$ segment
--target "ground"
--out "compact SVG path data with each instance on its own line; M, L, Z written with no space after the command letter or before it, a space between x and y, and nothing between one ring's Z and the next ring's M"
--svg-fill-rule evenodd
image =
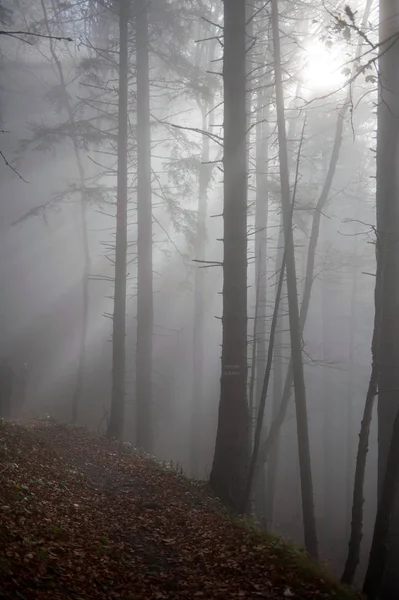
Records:
M0 421L0 599L142 600L195 599L211 600L248 599L354 599L354 594L338 586L302 553L230 516L211 495L205 484L190 481L174 471L124 445L98 438L83 429L57 425L46 420L34 422L26 426Z

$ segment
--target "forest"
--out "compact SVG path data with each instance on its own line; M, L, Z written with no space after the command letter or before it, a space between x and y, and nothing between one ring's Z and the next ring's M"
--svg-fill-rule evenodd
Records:
M255 522L257 528L301 546L310 560L323 563L336 580L373 600L399 599L399 268L399 0L356 0L352 3L304 0L0 0L0 257L0 422L22 425L38 421L70 427L78 448L83 429L107 444L125 445L210 491L232 515ZM75 456L77 450L61 436L59 445ZM313 598L287 588L282 597ZM205 598L236 598L225 590L220 596L200 592ZM150 598L181 598L177 593Z

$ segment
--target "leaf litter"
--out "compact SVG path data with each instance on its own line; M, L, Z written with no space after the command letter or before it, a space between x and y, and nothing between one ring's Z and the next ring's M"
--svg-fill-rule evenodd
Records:
M303 564L303 555L284 547L274 538L265 537L239 520L232 518L212 496L205 483L191 481L135 451L131 446L96 437L85 429L60 425L47 421L34 421L27 426L0 421L0 599L149 600L198 599L202 600L255 599L283 599L289 597L298 600L332 598L343 600L357 597L354 593L338 586L318 568L308 570Z

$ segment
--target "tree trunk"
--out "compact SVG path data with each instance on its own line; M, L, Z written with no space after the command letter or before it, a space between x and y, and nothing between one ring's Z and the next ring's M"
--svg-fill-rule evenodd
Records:
M379 352L378 413L378 481L380 510L383 514L387 510L383 503L392 501L384 496L383 485L388 459L392 428L399 406L399 277L398 269L399 257L399 180L398 175L399 153L399 80L397 72L399 61L399 45L396 39L392 45L392 37L398 36L399 26L399 0L380 0L379 97L377 115L377 286L379 270L383 269L384 273L381 282L381 332ZM393 509L391 534L389 538L389 550L381 598L386 600L399 597L399 507L397 502ZM377 517L375 536L383 534ZM375 547L379 547L379 541L375 539ZM386 486L390 476L387 471ZM393 444L398 442L393 438ZM391 38L389 42L384 41Z
M322 427L323 435L322 449L323 457L323 543L325 555L330 556L336 540L336 531L334 525L334 515L335 509L334 498L335 474L334 451L334 430L335 422L334 399L333 384L331 370L330 366L328 365L329 355L327 350L330 344L330 332L331 308L330 299L331 289L329 279L330 274L327 272L322 279L322 334L323 370L323 399L322 403L323 419Z
M356 312L358 277L357 254L355 251L354 264L352 274L352 287L350 309L348 365L347 382L346 421L346 462L345 469L346 503L348 519L346 526L346 531L349 538L350 531L350 517L354 477L354 444L353 436L354 424L353 413L355 389L355 381L356 375L354 366L355 356ZM355 242L355 250L356 248L356 240Z
M275 339L274 367L273 374L273 391L272 414L271 419L273 424L277 416L282 395L282 361L281 357L283 340L282 332L283 326L283 314L284 310L281 302L276 330ZM273 530L275 501L277 478L279 459L279 435L278 435L271 449L267 468L266 493L266 522L268 530ZM278 240L278 247L276 265L276 273L282 268L282 263L284 243L283 228L282 224ZM260 469L266 468L261 465Z
M112 392L110 418L106 437L122 440L124 421L125 395L126 331L126 278L127 256L127 141L128 119L128 11L131 0L119 0L119 83L118 106L118 156L117 179L116 220L115 267L114 302L112 349Z
M249 390L249 401L251 425L251 440L250 449L252 453L252 441L256 419L256 411L259 406L261 397L266 363L266 282L267 278L266 267L268 206L268 125L267 121L269 105L265 106L266 96L263 88L257 91L255 158L256 191L255 198L255 291L256 304L254 319L251 367L251 378ZM258 86L264 84L264 77L259 77Z
M358 449L356 463L353 496L352 511L351 532L347 559L341 581L346 584L352 584L360 558L360 550L362 537L363 515L363 510L364 500L363 495L366 461L368 450L369 435L375 396L377 392L378 372L376 363L373 361L372 371L369 384L359 438Z
M151 149L150 116L149 63L149 46L148 33L147 0L139 0L136 5L136 12L137 102L137 229L138 233L137 244L137 262L138 268L137 295L137 339L136 362L136 445L150 453L153 445L152 434L152 352L153 330L153 284L152 261L152 209L151 186Z
M239 509L244 487L247 464L248 434L247 377L247 195L246 146L246 63L245 0L231 0L224 3L224 60L223 69L224 91L224 228L223 293L221 387L216 444L210 482L213 489L222 500L234 508Z
M264 378L257 417L255 431L253 448L246 485L245 491L242 504L242 512L245 513L248 509L258 456L264 417L265 407L273 361L274 343L274 339L276 328L281 296L281 292L284 279L286 259L286 248L285 246L281 269L278 278L278 283L270 333L268 352Z
M200 476L200 462L202 431L202 415L204 400L204 356L205 294L205 270L197 267L195 272L194 287L193 349L193 376L190 449L191 453L191 475L195 478ZM197 260L206 260L207 215L208 193L213 168L210 162L210 136L204 134L202 137L201 162L199 169L198 201L196 229L194 247L194 255ZM215 110L209 116L209 110L213 105L213 96L205 102L200 93L196 100L202 119L202 131L211 132L215 116ZM211 64L215 56L217 41L213 39L206 47L206 63ZM202 51L203 46L198 44L195 63L197 69L201 68ZM198 38L202 37L203 31L200 27Z
M303 369L300 322L299 315L293 234L291 220L291 205L288 160L287 142L285 126L285 115L281 60L279 23L278 0L272 0L271 5L276 93L277 120L279 144L280 176L287 269L287 283L290 329L292 365L295 395L299 457L301 481L302 503L304 526L305 547L311 556L318 557L317 540L313 492L307 414L305 385Z
M308 250L304 288L299 320L300 328L300 335L302 335L306 321L310 302L314 278L314 269L322 212L328 200L339 157L342 141L344 122L351 99L351 91L348 91L346 99L341 109L338 114L332 151L326 176L323 187L313 212L312 226ZM274 442L278 437L279 430L284 421L290 398L293 381L293 374L292 363L290 363L285 381L283 393L278 414L272 423L267 437L260 450L259 456L259 460L266 462L268 458L269 452ZM364 29L367 22L373 0L367 0L362 22L362 28ZM356 52L356 58L360 55L361 47L360 43Z
M255 260L256 284L259 289L257 294L258 300L257 350L256 357L256 397L258 406L262 390L262 377L265 369L266 361L266 308L267 300L266 291L267 269L266 259L267 251L268 199L268 134L269 100L263 90L259 90L257 100L257 116L258 122L256 128L256 182L255 215Z
M204 313L205 299L205 270L197 267L195 272L194 289L194 314L193 337L193 401L191 431L191 471L192 477L199 477L199 471L201 424L201 417L203 404L204 366L204 329L205 317ZM207 200L208 190L211 171L211 167L208 163L210 158L210 140L208 135L202 135L202 144L201 163L199 173L198 208L197 213L196 233L194 251L196 259L205 260L206 234ZM207 131L207 122L206 109L202 106L202 130Z
M392 535L391 528L391 519L396 506L397 493L399 473L399 412L398 410L393 426L388 457L385 468L384 479L381 489L368 567L366 574L363 590L368 600L375 600L380 589L387 563L387 559L390 551L389 539ZM381 598L386 598L393 599L398 597L395 584L391 587L387 579L384 584L384 589Z

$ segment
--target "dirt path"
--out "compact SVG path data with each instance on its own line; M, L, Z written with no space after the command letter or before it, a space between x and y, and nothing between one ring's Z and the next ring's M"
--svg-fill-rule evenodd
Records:
M347 599L355 597L339 589L299 553L284 547L280 542L262 536L229 517L209 494L205 485L190 482L150 460L112 442L94 437L84 430L41 423L34 424L29 429L3 423L0 428L0 598L30 600L37 598L85 600L116 600L121 598L129 600L217 599L221 600L258 598L281 599L287 598L310 599L333 598Z

